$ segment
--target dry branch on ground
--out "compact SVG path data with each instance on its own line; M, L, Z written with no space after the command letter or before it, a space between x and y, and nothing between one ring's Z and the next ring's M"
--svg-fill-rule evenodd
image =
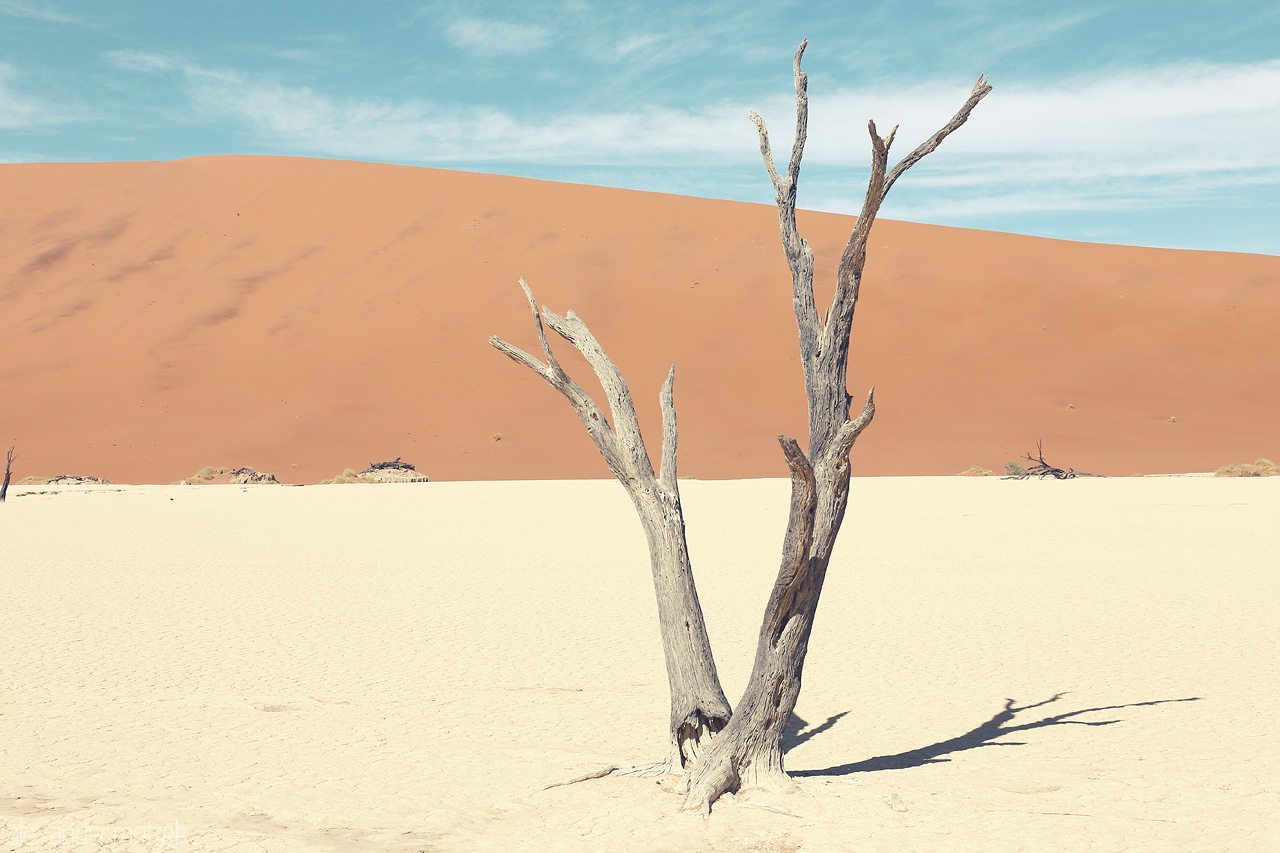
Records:
M1059 480L1072 479L1079 477L1103 477L1103 475L1077 471L1073 468L1063 469L1050 465L1044 460L1041 441L1037 441L1037 456L1033 457L1028 453L1024 454L1024 459L1033 463L1030 467L1015 466L1018 470L1010 469L1010 463L1005 466L1011 473L1002 479L1024 480L1034 476L1040 479L1047 477L1052 477Z

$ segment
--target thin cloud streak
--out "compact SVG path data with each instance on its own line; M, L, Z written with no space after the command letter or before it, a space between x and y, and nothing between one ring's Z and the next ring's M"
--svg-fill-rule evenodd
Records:
M178 61L158 54L136 50L118 50L105 53L103 58L111 65L121 70L141 72L152 72L172 69L182 67ZM195 70L193 66L186 66L187 70Z
M19 129L35 127L39 125L59 123L66 120L49 107L13 91L8 84L8 80L14 76L13 67L0 60L0 129Z
M1078 77L1048 86L995 82L996 88L963 129L913 172L913 184L934 194L929 214L951 209L981 213L1182 203L1222 187L1280 186L1280 66L1277 60L1251 64L1190 64ZM564 169L571 181L574 169L616 169L620 175L650 167L726 170L760 162L745 103L721 103L696 111L653 106L623 112L527 117L481 106L464 108L422 101L337 100L304 88L263 82L238 72L206 68L155 54L121 50L106 57L115 67L134 72L179 74L192 105L208 121L232 121L251 132L273 151L466 168L493 164ZM847 174L848 200L830 194L819 209L854 209L867 164L867 117L876 117L881 134L900 123L895 152L900 157L944 123L967 96L967 84L923 84L886 91L847 90L813 95L806 165ZM777 94L750 105L770 120L774 153L783 157L791 143L794 102Z
M466 18L453 21L445 29L446 36L454 45L482 55L505 55L530 53L542 47L548 39L549 31L540 26L518 24L499 20Z
M52 23L60 23L82 25L89 24L86 20L61 12L49 4L26 2L22 0L0 0L0 14Z

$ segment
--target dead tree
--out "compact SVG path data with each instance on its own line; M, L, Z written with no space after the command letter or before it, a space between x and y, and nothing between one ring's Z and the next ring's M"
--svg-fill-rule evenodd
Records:
M547 364L493 337L490 343L539 374L569 399L612 470L631 494L649 541L672 699L672 740L675 747L665 769L683 770L684 808L705 813L724 791L750 786L777 788L788 780L783 767L782 737L798 697L811 627L831 554L848 503L849 451L875 414L871 392L859 414L851 420L846 380L849 340L872 224L892 183L966 121L978 102L992 90L981 77L961 109L946 125L889 170L888 154L896 129L882 139L871 121L872 170L864 202L838 268L836 292L825 316L819 317L813 289L813 253L796 228L797 185L807 130L807 77L800 67L807 40L797 50L793 64L797 107L795 140L785 174L777 173L764 121L752 112L766 169L775 189L781 239L791 275L809 415L809 444L806 452L793 437L778 437L791 474L791 504L780 569L764 613L751 679L732 716L717 679L688 560L675 473L676 423L671 394L674 367L661 391L664 437L660 475L654 478L625 381L573 311L564 319L544 308L541 316L523 279ZM608 396L615 425L611 430L599 409L556 363L542 326L542 319L586 356ZM678 724L700 727L696 737Z
M1071 479L1081 477L1105 477L1101 475L1077 471L1073 468L1064 470L1048 464L1043 458L1042 441L1038 439L1037 446L1037 457L1032 457L1029 452L1024 454L1024 459L1035 464L1019 473L1002 478L1020 480L1027 479L1033 476L1042 479L1048 475L1060 480Z
M570 309L564 318L544 307L541 314L524 278L519 282L529 302L546 363L495 336L490 338L491 345L538 374L569 401L609 467L631 497L645 533L649 551L671 700L669 725L670 743L667 756L656 764L623 772L675 772L692 765L711 739L729 720L731 709L720 685L689 560L676 470L677 428L673 397L675 370L672 366L659 394L663 428L660 469L655 476L625 380L586 326ZM610 407L613 426L590 395L566 373L553 354L543 326L543 322L582 353L598 377Z
M12 463L15 459L15 447L11 447L7 454L7 460L6 469L3 482L0 486L0 502L5 501L12 474Z
M388 462L371 463L368 470L399 470L416 471L416 467L409 463L403 463L398 456L395 460Z
M763 617L752 674L730 722L704 757L682 780L686 808L705 811L722 792L740 786L780 787L787 779L783 766L782 737L798 697L811 626L831 554L847 505L849 490L849 451L874 414L873 388L858 416L851 420L846 375L851 326L865 264L868 238L883 200L896 180L964 123L980 100L992 90L985 77L978 80L960 111L943 127L889 170L887 157L897 128L881 139L873 121L868 123L873 155L871 173L863 204L838 268L835 294L824 318L818 316L813 289L813 254L796 226L796 192L807 127L807 76L800 68L806 40L794 56L794 75L797 107L795 140L785 174L777 173L764 120L752 112L765 165L775 189L781 239L792 277L793 298L809 412L809 446L803 453L794 439L779 437L791 474L792 492L789 520L780 569Z

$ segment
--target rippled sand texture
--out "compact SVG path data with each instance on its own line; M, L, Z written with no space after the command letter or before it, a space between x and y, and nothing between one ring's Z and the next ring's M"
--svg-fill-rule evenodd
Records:
M541 787L614 762L642 762L664 752L666 688L642 533L616 482L437 483L417 485L14 488L0 510L0 648L0 834L9 849L316 851L1121 851L1269 851L1280 845L1280 729L1275 518L1280 517L1280 480L1189 478L1011 482L987 478L860 479L817 620L786 764L796 783L786 794L749 793L717 805L709 821L678 813L672 780L604 779L542 791ZM694 567L727 694L741 694L786 520L784 481L685 482Z
M249 467L303 484L400 457L434 480L595 478L608 474L564 400L486 344L493 333L529 350L538 346L517 277L525 276L544 305L581 314L625 373L648 435L658 437L657 390L675 362L683 472L707 479L788 476L775 436L804 434L806 424L790 283L771 206L389 165L273 157L209 157L158 163L0 164L0 449L18 444L22 475L88 474L126 483L172 483L206 466ZM857 398L877 386L877 426L862 438L858 475L950 475L977 465L997 470L1043 441L1050 463L1112 475L1201 471L1280 454L1274 423L1280 418L1280 257L1095 245L881 220L874 227L852 344L850 389ZM819 303L826 306L853 218L801 211L799 225L815 251ZM590 371L563 345L564 363L589 388ZM773 199L762 171L760 199Z

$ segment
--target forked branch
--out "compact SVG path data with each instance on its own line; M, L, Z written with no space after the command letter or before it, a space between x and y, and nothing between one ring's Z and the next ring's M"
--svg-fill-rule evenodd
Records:
M871 422L875 414L874 395L874 385L869 392L862 410L854 420L845 422L838 431L830 449L830 460L833 465L839 466L848 464L849 455L855 442L862 432Z
M621 374L582 320L571 311L562 317L545 308L540 312L529 286L522 277L519 283L529 302L540 344L547 362L542 361L496 336L490 338L491 345L540 376L569 401L614 474L624 481L653 474L651 464L645 451L629 390ZM553 354L544 328L545 324L580 351L594 370L606 394L613 418L613 427L590 395L566 373ZM666 455L667 421L671 424L671 441L674 445L674 410L671 404L671 386L674 381L674 366L660 396L664 421L664 459Z
M570 310L564 318L543 307L541 313L525 280L519 280L531 308L545 363L495 336L489 339L494 347L538 374L569 400L608 465L631 497L646 535L659 612L659 621L671 695L668 756L655 764L626 769L614 766L574 781L614 774L627 775L677 771L689 766L730 719L731 710L719 682L689 560L678 484L676 459L678 435L673 397L675 369L671 367L659 395L662 416L663 444L657 478L643 440L630 392L618 369L581 319ZM543 322L585 356L609 399L613 428L588 393L570 378L553 356Z
M965 103L949 122L899 162L889 174L885 181L884 192L886 194L896 180L912 166L924 157L935 150L945 138L965 123L978 103L993 90L988 77L982 74L973 87L969 96Z
M919 160L938 148L943 140L966 122L979 101L993 90L986 77L980 77L963 106L947 123L889 170L889 154L898 127L881 139L873 120L867 124L872 144L871 173L861 209L842 256L838 269L836 289L825 317L818 316L813 287L813 252L797 230L796 212L798 179L807 132L808 106L807 77L800 65L808 42L800 43L793 62L796 97L795 139L785 174L778 174L765 121L753 111L749 115L757 130L762 158L775 192L781 239L793 281L793 304L800 340L801 360L810 390L831 377L819 378L818 356L834 359L839 382L843 385L844 352L858 296L870 232L885 197L896 180ZM811 416L811 442L814 424Z
M775 192L781 240L792 277L794 309L801 334L802 358L813 358L819 324L813 293L813 253L807 242L799 236L796 218L797 188L804 147L807 139L808 100L807 95L807 76L801 68L801 60L808 43L806 38L799 46L793 62L796 109L795 135L791 155L785 175L778 175L772 152L766 122L752 110L749 115L758 132L761 154Z
M872 171L861 211L842 257L837 278L837 287L828 316L836 319L838 323L850 323L856 305L862 272L865 267L867 240L879 210L893 183L913 165L938 148L943 140L967 121L974 108L992 89L987 77L981 75L963 106L945 125L886 172L889 152L897 130L896 125L886 138L879 137L874 121L869 121L868 128L872 143Z

